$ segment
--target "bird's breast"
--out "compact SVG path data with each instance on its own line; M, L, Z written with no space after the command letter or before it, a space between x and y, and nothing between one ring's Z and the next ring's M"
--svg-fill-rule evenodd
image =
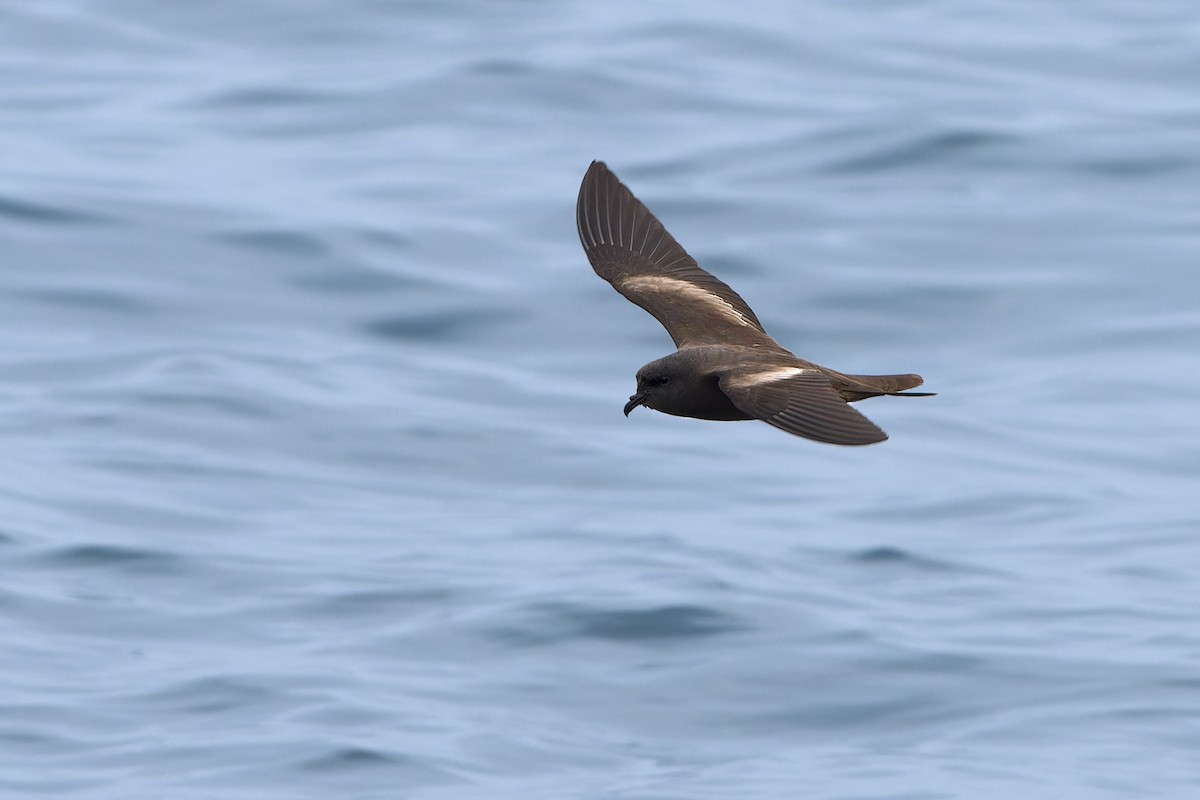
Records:
M718 421L748 420L753 418L735 406L725 393L721 390L716 376L704 376L695 381L689 381L685 391L683 386L668 396L661 398L661 402L650 407L671 415Z

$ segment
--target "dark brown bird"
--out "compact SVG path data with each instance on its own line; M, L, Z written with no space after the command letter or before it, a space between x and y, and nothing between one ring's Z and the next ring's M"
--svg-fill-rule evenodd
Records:
M672 415L712 420L761 420L790 433L821 442L845 445L869 445L889 438L883 431L847 403L882 395L928 397L930 393L905 392L924 383L920 375L846 375L796 357L768 336L752 310L729 286L698 266L656 218L602 162L594 160L583 179L576 207L579 238L595 272L633 303L648 311L666 328L678 351L647 364L637 371L637 390L623 410L626 415L640 405Z

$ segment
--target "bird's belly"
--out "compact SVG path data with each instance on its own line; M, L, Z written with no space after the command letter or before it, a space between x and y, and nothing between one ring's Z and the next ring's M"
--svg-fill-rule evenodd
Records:
M733 421L750 420L754 418L739 409L731 403L726 400L726 407L722 408L715 408L709 407L704 409L699 413L684 415L690 417L708 420L721 421Z
M725 393L720 390L716 380L712 379L693 389L688 394L686 402L678 402L670 408L658 409L666 413L674 415L708 420L723 421L749 420L754 418L735 406Z

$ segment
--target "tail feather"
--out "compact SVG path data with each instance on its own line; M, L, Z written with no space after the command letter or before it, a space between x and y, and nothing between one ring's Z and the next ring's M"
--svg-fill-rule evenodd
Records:
M878 375L846 375L840 374L830 375L834 387L847 402L852 402L881 395L914 397L933 396L937 393L923 392L911 392L905 391L923 385L923 377L914 374Z

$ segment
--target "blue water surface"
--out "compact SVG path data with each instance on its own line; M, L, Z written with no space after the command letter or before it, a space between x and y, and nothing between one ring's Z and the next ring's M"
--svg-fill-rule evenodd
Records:
M1200 196L1200 18L1192 2L711 1L682 4L507 0L450 2L52 0L0 4L0 633L0 796L105 799L514 798L947 800L1200 797ZM578 183L593 158L605 159L696 257L745 296L771 333L801 356L849 373L920 372L936 399L871 399L860 407L893 437L875 448L824 447L755 423L711 423L622 410L638 366L672 349L660 326L591 273L572 220Z

